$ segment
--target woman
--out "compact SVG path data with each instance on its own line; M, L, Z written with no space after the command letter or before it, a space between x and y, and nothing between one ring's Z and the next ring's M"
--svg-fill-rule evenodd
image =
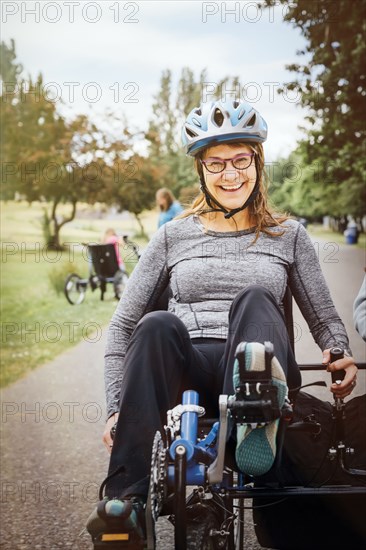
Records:
M113 244L115 248L116 256L119 268L117 272L115 273L113 283L115 298L119 300L121 296L124 289L126 278L126 271L124 262L120 253L120 249L119 248L123 241L121 237L119 237L113 228L108 228L105 232L103 239L103 243L108 244Z
M170 221L180 214L183 210L179 202L175 198L173 194L169 189L165 188L160 188L156 193L156 202L160 210L158 221L158 228Z
M288 284L323 353L323 363L329 363L329 349L335 345L344 348L348 356L330 365L329 370L344 369L346 374L341 385L332 384L331 391L342 398L352 392L357 369L352 358L345 329L334 307L312 244L303 226L294 220L272 213L268 207L264 173L263 143L267 136L267 126L260 114L242 100L201 104L190 113L183 128L183 140L187 153L194 157L202 191L190 210L156 232L135 269L111 322L106 353L105 374L108 418L103 442L111 453L109 473L119 470L106 484L106 495L126 500L141 509L148 490L151 445L155 431L161 428L166 412L180 400L182 390L190 388L198 391L206 408L216 410L219 393L233 394L233 366L236 347L242 340L262 343L269 340L273 343L276 359L272 361L272 375L282 389L282 400L286 397L287 389L301 386L301 377L287 337L281 303ZM276 423L261 429L244 427L237 435L236 459L241 469L252 475L260 475L271 468L275 454ZM155 305L168 284L171 290L168 311L154 311ZM261 437L265 433L271 448L265 463L261 463ZM109 432L117 420L114 444Z

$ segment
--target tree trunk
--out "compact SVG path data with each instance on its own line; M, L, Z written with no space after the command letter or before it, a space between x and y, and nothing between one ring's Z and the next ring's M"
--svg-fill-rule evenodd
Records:
M359 233L363 233L364 231L362 222L362 218L361 216L357 216L356 218L355 216L355 222L356 222Z
M53 203L52 208L51 218L49 220L51 226L52 223L53 229L53 233L50 229L50 237L47 244L47 248L54 250L65 250L65 246L62 245L60 241L60 233L63 226L67 223L71 222L75 218L77 201L76 200L72 201L72 209L69 217L63 218L61 222L58 221L57 216L57 209L59 202L56 198Z
M140 218L138 214L134 213L134 215L139 225L140 229L140 233L141 237L146 238L148 241L148 237L145 231L144 227Z

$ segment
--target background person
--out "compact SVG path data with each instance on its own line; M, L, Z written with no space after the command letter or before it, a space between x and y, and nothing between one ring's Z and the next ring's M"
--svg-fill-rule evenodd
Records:
M118 236L116 232L113 228L108 228L105 232L103 239L103 244L113 244L115 248L117 260L119 266L119 270L115 273L113 283L114 291L116 299L120 299L125 286L126 278L126 274L125 265L121 255L119 247L123 241L122 237Z
M178 215L183 211L183 209L178 200L176 200L172 192L167 188L160 188L156 193L156 202L160 210L158 221L158 228L170 221Z

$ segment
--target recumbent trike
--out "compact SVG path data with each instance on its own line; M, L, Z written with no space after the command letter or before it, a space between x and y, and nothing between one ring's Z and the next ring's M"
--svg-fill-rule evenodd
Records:
M324 402L301 391L279 408L276 387L272 382L270 365L273 355L272 343L266 342L263 348L265 370L250 372L245 370L245 356L248 344L243 342L237 347L236 356L239 381L233 396L221 395L219 399L219 419L204 419L204 410L199 404L199 395L193 390L184 392L181 404L167 413L167 421L163 431L155 434L152 451L150 486L146 509L146 540L142 541L133 530L121 530L118 526L119 500L111 501L109 508L113 527L94 539L94 549L120 550L127 548L164 550L155 543L155 524L160 516L167 515L174 526L174 544L176 550L245 550L244 513L246 508L252 508L255 531L259 542L263 547L284 550L360 550L365 548L366 536L366 396L356 397L346 403L336 398L333 403ZM254 478L239 472L228 443L230 431L235 424L251 424L264 425L279 418L275 463L267 474ZM293 345L292 299L287 291L285 306L290 338ZM300 365L300 370L324 370L324 365ZM340 348L332 348L331 361L343 356ZM343 377L343 372L332 373L332 381ZM253 505L247 507L245 499L252 499ZM324 386L326 382L315 382L314 385ZM103 483L100 490L100 499L103 499ZM366 369L365 363L357 365L362 369Z
M104 295L107 288L107 284L112 284L115 296L118 300L121 296L129 276L126 270L120 267L118 263L117 256L114 244L94 244L82 243L87 250L89 269L89 275L85 278L80 277L77 273L71 273L67 276L64 287L64 293L68 302L72 305L79 305L84 301L87 290L89 286L93 292L97 289L100 289L100 298L104 301ZM136 244L129 240L128 235L122 237L125 245L130 251L127 257L136 261L140 258L140 254Z

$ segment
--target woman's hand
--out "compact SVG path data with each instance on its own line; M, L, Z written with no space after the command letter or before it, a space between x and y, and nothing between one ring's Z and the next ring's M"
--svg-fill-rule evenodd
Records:
M354 362L353 357L347 356L330 363L330 349L323 350L323 359L322 363L327 366L327 371L332 372L340 370L345 370L345 376L341 384L332 383L330 387L330 391L333 392L335 397L344 398L351 394L356 384L357 374L358 369Z
M112 448L113 444L113 441L110 435L110 431L113 425L117 422L119 414L120 413L114 413L107 421L103 435L103 442L107 449L110 455L111 453Z

